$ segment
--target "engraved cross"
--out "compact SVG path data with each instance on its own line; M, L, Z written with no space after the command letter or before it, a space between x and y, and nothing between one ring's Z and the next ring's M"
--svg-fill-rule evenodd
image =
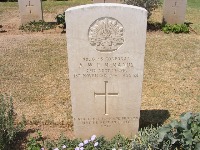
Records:
M176 12L177 2L175 2L174 6L172 6L174 10L174 14L176 14Z
M29 5L26 5L26 7L30 9L30 14L31 12L31 7L35 6L33 5L31 5L29 0Z
M105 115L108 115L107 110L107 102L108 96L118 96L119 93L111 93L107 92L107 85L108 81L104 81L105 83L105 92L101 93L95 93L94 91L94 95L95 97L98 96L104 96L105 100Z

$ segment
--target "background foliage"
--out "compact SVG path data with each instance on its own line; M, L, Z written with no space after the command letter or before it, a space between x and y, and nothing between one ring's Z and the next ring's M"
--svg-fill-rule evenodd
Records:
M163 147L164 145L164 143L168 143L170 149L175 149L175 148L187 150L199 150L200 148L200 113L196 113L186 112L188 113L184 113L180 116L180 120L174 120L170 123L166 125L165 125L158 130L159 132L159 137L158 142L160 142L160 146Z
M148 12L148 18L152 15L152 11L159 7L161 4L160 0L125 0L125 3L129 5L132 5L141 7L145 8Z
M162 30L163 32L168 34L169 33L171 32L176 33L189 33L189 25L183 24L176 24L172 25L168 24L164 24L166 25L163 25Z

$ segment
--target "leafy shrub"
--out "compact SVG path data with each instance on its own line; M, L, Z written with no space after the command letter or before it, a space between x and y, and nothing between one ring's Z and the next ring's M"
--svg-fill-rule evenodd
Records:
M13 103L12 97L4 96L5 95L0 95L0 150L5 150L10 149L10 147L14 142L16 139L19 132L24 128L25 124L25 119L21 122L16 125L15 124L15 119Z
M169 33L171 32L179 34L177 33L189 33L189 26L185 24L176 24L172 25L168 24L165 24L162 28L162 30L163 32L168 34Z
M37 22L35 21L31 22L21 26L20 27L20 28L18 29L23 30L27 32L29 31L30 32L40 32L44 30L47 30L55 28L55 24L42 21L43 20L41 20Z
M58 14L55 19L56 19L57 24L60 25L61 25L62 28L66 28L65 17L65 12L62 14Z
M156 7L157 9L159 5L160 7L161 3L160 0L125 0L125 3L129 5L132 5L141 7L145 8L148 12L148 18L152 15L152 11L156 9Z
M168 146L169 144L171 148L176 148L190 150L199 150L200 148L200 113L192 114L194 113L186 112L188 113L183 113L180 117L180 121L175 120L173 121L169 124L162 127L158 130L159 132L159 137L158 142L160 142L161 147L163 147L163 143L168 143Z

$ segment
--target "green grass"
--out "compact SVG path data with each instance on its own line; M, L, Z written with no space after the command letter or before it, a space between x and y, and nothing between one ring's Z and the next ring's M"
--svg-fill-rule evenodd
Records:
M0 2L0 17L2 13L6 11L11 10L18 9L18 3L16 2Z
M200 20L198 16L200 13L200 1L198 0L188 0L187 3L188 7L187 8L186 17L186 21L193 23L194 24L190 26L199 33L200 33Z
M92 2L89 0L71 0L69 1L43 1L42 5L43 4L44 13L45 12L54 12L58 9L62 9L63 11L63 12L68 8L74 6L87 4Z
M200 9L200 1L198 0L189 0L187 1L188 7L193 8Z
M45 12L50 12L50 13L54 12L58 9L62 9L65 10L70 7L80 5L82 5L87 4L92 2L89 0L71 0L67 1L44 1L42 2L42 6L45 14ZM9 9L18 9L18 2L0 2L0 14L8 10Z

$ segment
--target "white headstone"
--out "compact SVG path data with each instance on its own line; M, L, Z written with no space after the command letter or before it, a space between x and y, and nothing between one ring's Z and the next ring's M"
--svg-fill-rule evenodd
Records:
M42 0L18 0L20 12L21 24L25 24L32 21L36 21L43 20L42 6L41 1Z
M74 125L74 130L76 137L87 138L94 134L97 135L103 135L109 138L119 133L128 136L134 135L138 131L139 123L141 99L143 75L146 36L147 12L145 9L133 6L121 4L116 4L103 3L99 4L93 4L71 8L65 12L67 40L67 45L69 72L72 107L72 113Z
M172 24L183 24L185 20L185 16L187 3L187 0L164 0L163 16L163 20L165 23Z

